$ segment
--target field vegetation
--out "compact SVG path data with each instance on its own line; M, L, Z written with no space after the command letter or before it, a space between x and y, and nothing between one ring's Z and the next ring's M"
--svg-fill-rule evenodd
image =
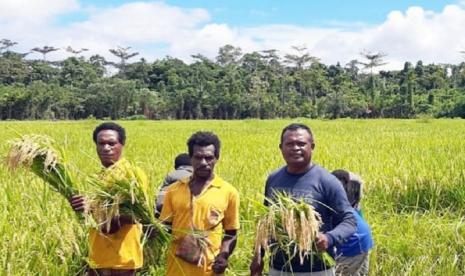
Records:
M308 124L315 132L316 145L313 160L329 170L344 168L360 174L365 181L363 207L364 214L374 233L375 247L371 254L370 269L373 275L465 275L465 157L465 120L341 120L328 121L302 119L296 120L188 121L120 121L127 131L128 138L124 155L146 171L149 176L153 197L164 176L172 169L173 158L179 153L186 151L186 140L196 130L209 130L219 134L223 147L216 172L239 189L241 197L241 228L238 247L230 260L228 275L248 275L248 268L253 252L256 224L256 210L250 200L262 200L265 179L270 172L284 164L278 146L281 129L290 122L298 121ZM86 228L79 224L67 201L60 195L54 192L37 177L22 170L13 173L8 171L3 161L0 165L0 223L0 275L71 275L82 272L87 257ZM84 177L100 169L91 134L98 121L82 121L49 121L23 122L9 121L0 123L1 155L5 157L7 148L6 141L22 134L47 134L63 145L69 161L77 173L78 190L86 190Z

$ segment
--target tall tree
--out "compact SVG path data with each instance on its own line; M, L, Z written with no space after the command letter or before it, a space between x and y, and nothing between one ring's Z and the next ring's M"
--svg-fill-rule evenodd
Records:
M46 54L47 54L54 51L61 50L58 48L56 48L52 46L43 46L42 48L38 47L36 47L30 50L41 53L43 55L43 59L45 62L46 58Z
M231 45L227 44L219 49L217 58L216 59L219 65L224 66L233 65L237 64L239 60L242 55L242 51L240 47L235 47Z
M383 58L387 56L388 55L382 52L373 52L364 50L359 54L363 57L369 61L365 62L360 62L364 67L364 69L369 69L370 73L369 82L369 92L368 99L369 97L371 107L370 108L370 112L372 112L376 101L377 101L377 97L376 88L375 78L373 73L373 69L377 67L382 66L387 64L387 62L384 62Z
M66 51L71 53L75 55L75 56L81 53L90 50L86 48L76 49L74 49L70 46L67 47L63 49L67 50Z
M319 62L319 59L315 57L310 55L310 54L305 46L292 46L291 48L295 50L298 54L286 54L285 57L285 63L287 63L294 66L297 70L301 70L315 62Z
M120 70L120 73L124 74L127 61L128 60L133 57L139 55L139 53L137 52L130 52L128 51L132 48L130 47L125 47L117 46L117 48L115 49L109 49L110 53L111 53L120 59L120 60L119 64L112 64Z
M12 41L8 39L3 39L1 40L0 41L0 53L2 53L4 49L7 53L9 50L9 48L19 43Z

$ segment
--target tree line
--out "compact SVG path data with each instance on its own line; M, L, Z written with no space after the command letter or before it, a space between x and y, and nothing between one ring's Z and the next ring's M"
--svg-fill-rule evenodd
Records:
M347 64L326 65L309 53L305 47L293 47L294 53L280 56L276 50L245 53L238 47L227 45L220 48L214 60L199 54L192 56L193 62L189 64L170 56L148 63L143 57L133 63L128 61L139 53L130 51L130 47L109 50L120 62L110 62L98 54L87 58L78 55L89 49L64 48L73 55L61 61L47 61L46 54L60 49L51 46L37 47L30 50L42 53L43 58L39 60L26 59L27 53L19 53L10 49L17 44L5 38L0 43L0 119L74 119L97 118L125 119L223 119L304 117L315 118L412 118L420 116L437 117L465 117L465 62L458 64L423 64L422 60L415 63L406 62L402 70L376 72L376 68L386 63L384 53L361 52L360 60L353 60ZM108 74L109 67L115 67L116 73Z

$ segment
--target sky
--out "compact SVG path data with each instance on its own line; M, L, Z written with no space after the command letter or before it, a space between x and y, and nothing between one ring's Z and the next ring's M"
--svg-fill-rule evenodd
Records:
M85 48L90 49L83 56L98 54L114 61L118 60L107 50L118 47L131 47L130 51L139 52L138 56L129 61L136 61L143 56L149 62L169 56L179 58L187 62L192 62L191 55L201 54L214 60L220 47L229 44L241 48L244 53L272 49L278 50L281 56L296 53L292 46L306 47L308 52L326 64L345 64L354 59L364 60L360 52L386 53L384 69L401 69L406 61L414 63L421 59L425 63L457 63L465 61L465 35L465 0L436 1L366 0L339 1L333 0L318 1L304 0L247 0L202 0L196 1L176 0L154 1L130 0L0 0L0 37L19 43L10 49L19 52L27 52L34 47L53 46L62 49L46 55L48 60L57 60L73 55L63 49L69 45L76 49ZM42 58L39 53L30 53L27 58Z

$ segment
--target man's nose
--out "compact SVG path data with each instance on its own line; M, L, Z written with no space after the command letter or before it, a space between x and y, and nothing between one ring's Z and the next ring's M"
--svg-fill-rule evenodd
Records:
M203 158L200 160L200 164L203 165L207 165L208 164L205 158Z
M111 148L109 144L105 144L103 147L104 150L107 151L111 150Z
M301 148L299 146L296 142L295 144L292 144L291 149L293 150L297 150Z

